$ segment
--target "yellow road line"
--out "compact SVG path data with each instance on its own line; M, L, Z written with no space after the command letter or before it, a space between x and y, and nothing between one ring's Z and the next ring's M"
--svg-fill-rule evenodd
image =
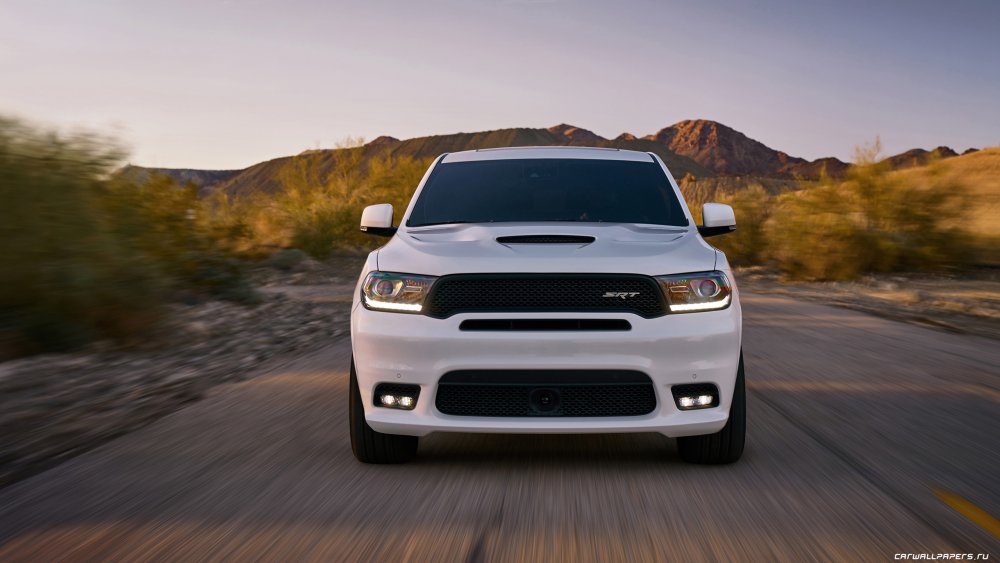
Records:
M964 516L995 537L1000 539L1000 520L961 496L942 489L934 489L934 494L943 502L956 511Z

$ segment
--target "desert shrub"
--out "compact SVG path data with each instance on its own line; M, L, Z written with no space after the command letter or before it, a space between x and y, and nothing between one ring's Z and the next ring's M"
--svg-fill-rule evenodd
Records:
M231 198L224 192L220 191L209 195L202 200L199 209L199 221L204 230L204 234L212 243L214 247L232 255L248 255L253 243L252 239L253 229L251 223L257 205L255 197L248 197L237 199Z
M339 207L331 202L322 202L309 210L309 213L297 220L292 227L292 232L290 242L294 247L303 249L309 255L318 258L324 258L331 254L335 247L341 245L351 238L348 230L355 217L349 208Z
M352 246L367 248L374 248L385 241L363 233L358 229L361 215L365 206L381 203L391 203L394 209L394 222L398 225L415 190L430 164L430 159L416 159L408 157L375 157L369 162L365 179L350 205L349 210L346 241Z
M856 210L853 204L845 199L843 191L837 185L827 185L800 192L785 194L779 197L773 217L766 230L767 238L770 244L769 253L784 274L793 279L852 279L868 269L876 251L863 229L859 228Z
M706 202L722 202L748 189L756 187L762 189L766 194L773 196L790 191L804 189L811 186L812 182L795 180L784 178L749 177L718 177L698 178L689 174L679 181L678 185L694 217L700 221L702 205Z
M265 248L268 254L279 248L300 249L313 257L323 259L335 250L371 249L385 241L363 234L358 227L363 207L376 203L390 203L394 205L397 223L429 163L427 159L385 156L364 157L363 147L351 146L338 151L337 159L327 171L311 155L292 158L279 175L282 191L272 195L258 195L233 202L219 195L220 201L210 206L210 221L219 232L234 231L245 237L238 246L245 252L253 253Z
M109 219L109 226L116 239L150 263L156 269L167 289L179 292L195 291L223 298L241 301L254 301L244 276L242 262L233 256L231 239L210 220L206 202L199 198L195 185L179 185L170 178L154 175L140 185L122 178L115 178L105 183L102 192L101 204Z
M760 184L754 184L744 190L719 200L733 207L737 220L737 230L733 233L713 239L712 243L725 252L730 262L739 265L754 265L762 263L767 257L768 245L766 227L772 213L775 199Z
M0 286L0 329L4 356L69 348L94 338L135 336L159 317L157 307L164 288L155 269L138 250L116 236L113 223L104 205L108 176L119 161L122 153L106 140L88 135L61 136L36 130L10 118L0 120Z
M932 180L921 187L894 174L887 163L878 161L879 146L877 142L858 150L854 164L842 182L825 179L817 187L781 196L766 233L771 245L771 255L786 275L796 278L821 279L852 279L863 273L914 270L933 270L965 266L970 259L968 236L954 225L967 200L961 185L953 181Z
M307 254L301 250L295 249L281 249L271 254L265 262L265 265L274 268L287 271L292 269L307 258Z
M194 291L243 300L252 299L239 262L232 260L206 220L205 207L192 186L180 186L161 176L140 184L115 175L123 154L111 141L92 135L63 135L39 130L13 119L0 119L0 283L4 289L0 298L0 355L5 356L71 348L94 339L109 338L127 341L145 338L161 317L164 303L177 293Z
M285 224L284 240L277 242L285 246L290 245L303 250L311 256L324 258L332 251L334 243L343 237L347 221L343 209L343 202L350 195L335 188L341 183L351 185L357 183L358 167L354 156L359 149L345 149L340 160L334 163L334 168L326 178L320 176L318 167L310 165L308 159L296 159L282 171L281 178L284 190L276 196L275 201L278 212L276 218Z
M245 265L241 260L217 251L192 251L181 256L181 263L185 266L179 287L196 290L226 300L247 304L255 304L260 302L260 297L249 282L245 274Z

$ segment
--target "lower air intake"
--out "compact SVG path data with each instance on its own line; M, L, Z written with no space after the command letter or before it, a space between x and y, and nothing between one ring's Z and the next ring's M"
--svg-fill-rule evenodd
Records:
M461 416L504 417L606 417L639 416L651 413L656 408L656 397L651 379L640 372L617 370L544 370L532 371L481 370L450 372L440 379L434 406L443 414Z

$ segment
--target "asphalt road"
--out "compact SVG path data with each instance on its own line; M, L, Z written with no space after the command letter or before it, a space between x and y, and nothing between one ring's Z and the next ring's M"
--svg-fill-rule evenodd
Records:
M0 561L203 559L465 561L520 560L856 560L887 561L902 553L1000 553L995 519L1000 513L1000 345L995 341L948 333L785 298L745 295L745 349L749 390L749 446L741 463L719 467L690 466L678 461L673 441L656 435L560 436L434 435L423 440L417 461L405 466L364 466L350 453L346 415L348 344L344 340L251 380L215 389L206 399L66 463L0 491Z

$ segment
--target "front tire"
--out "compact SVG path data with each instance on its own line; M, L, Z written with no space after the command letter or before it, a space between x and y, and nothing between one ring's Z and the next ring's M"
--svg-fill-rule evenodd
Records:
M740 459L744 450L746 427L746 407L745 384L743 356L741 351L729 418L722 430L713 434L697 436L681 437L677 440L679 453L682 459L688 463L705 464L723 464L732 463Z
M350 369L349 400L349 420L352 451L358 461L371 464L393 464L404 463L411 460L416 455L419 437L413 436L387 434L374 431L365 420L364 409L356 374L353 358Z

